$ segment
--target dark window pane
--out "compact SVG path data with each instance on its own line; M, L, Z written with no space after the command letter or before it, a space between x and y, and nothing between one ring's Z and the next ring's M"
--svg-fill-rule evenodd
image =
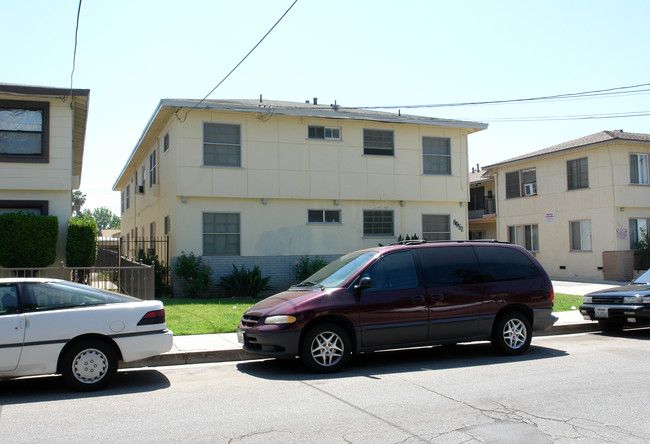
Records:
M325 137L324 131L324 127L318 126L309 126L308 131L308 137L311 139L324 139Z
M371 278L373 285L372 290L393 290L400 289L415 288L419 286L416 268L411 251L403 251L394 253L381 258L370 267L364 275Z
M394 155L394 134L392 130L382 130L364 129L364 154L383 155Z
M520 251L510 248L483 246L476 246L474 248L481 267L481 273L487 282L494 281L502 281L533 278L539 275L539 271L533 262Z
M482 282L479 265L475 254L473 248L469 247L437 247L435 248L421 248L416 250L419 257L423 273L425 286L441 286L467 284Z
M519 170L515 172L506 173L506 198L512 198L521 197L521 190Z
M363 228L364 226L364 236L393 236L393 211L367 210L364 213Z

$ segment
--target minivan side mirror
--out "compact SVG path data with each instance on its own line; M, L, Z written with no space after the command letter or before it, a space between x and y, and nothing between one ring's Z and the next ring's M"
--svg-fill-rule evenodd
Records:
M367 276L363 276L360 280L358 284L354 286L354 291L355 289L356 294L359 294L364 290L371 288L373 286L371 278Z

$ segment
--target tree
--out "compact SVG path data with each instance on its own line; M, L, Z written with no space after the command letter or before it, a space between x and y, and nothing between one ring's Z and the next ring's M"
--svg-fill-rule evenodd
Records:
M121 222L120 217L116 215L106 207L101 207L95 209L91 211L87 209L82 212L81 216L89 218L94 219L97 223L98 230L109 229L119 229L121 226Z
M86 200L86 195L79 190L72 191L72 214L77 217L82 214L81 207L85 204Z

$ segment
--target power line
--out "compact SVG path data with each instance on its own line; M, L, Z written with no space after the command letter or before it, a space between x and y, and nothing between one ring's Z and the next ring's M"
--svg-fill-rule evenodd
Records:
M223 79L202 99L190 109L186 112L182 120L178 116L176 112L176 116L181 122L185 121L189 112L196 108L210 96L228 77L232 74L263 41L289 12L297 2L299 0L295 0L292 4L276 22L258 42Z
M70 93L71 101L70 105L72 108L72 103L73 81L73 77L76 65L76 54L77 50L78 38L79 23L81 6L82 4L82 0L79 0L76 23L75 34L74 46L73 57L72 69L70 77Z
M471 120L476 120L486 122L528 122L551 121L587 120L621 118L638 117L650 116L650 111L635 111L633 112L612 113L600 114L572 115L560 116L547 116L525 117L513 117L478 119L468 119Z
M623 91L627 90L650 86L650 82L643 84L618 87L599 90L595 90L538 97L513 99L485 101L436 104L412 105L396 105L356 107L359 109L404 109L427 108L450 107L487 105L513 103L517 103L541 101L578 99L611 95L620 95L649 92L650 89L643 89L632 91Z

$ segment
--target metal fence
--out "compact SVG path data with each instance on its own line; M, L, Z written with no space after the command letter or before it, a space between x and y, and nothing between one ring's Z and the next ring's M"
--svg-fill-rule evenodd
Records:
M154 266L131 263L130 266L110 267L67 267L62 264L58 267L32 268L0 268L0 278L25 277L54 278L83 283L96 288L116 291L142 299L147 300L154 300L155 290Z
M650 269L650 252L646 251L636 250L634 253L634 270L645 270Z

